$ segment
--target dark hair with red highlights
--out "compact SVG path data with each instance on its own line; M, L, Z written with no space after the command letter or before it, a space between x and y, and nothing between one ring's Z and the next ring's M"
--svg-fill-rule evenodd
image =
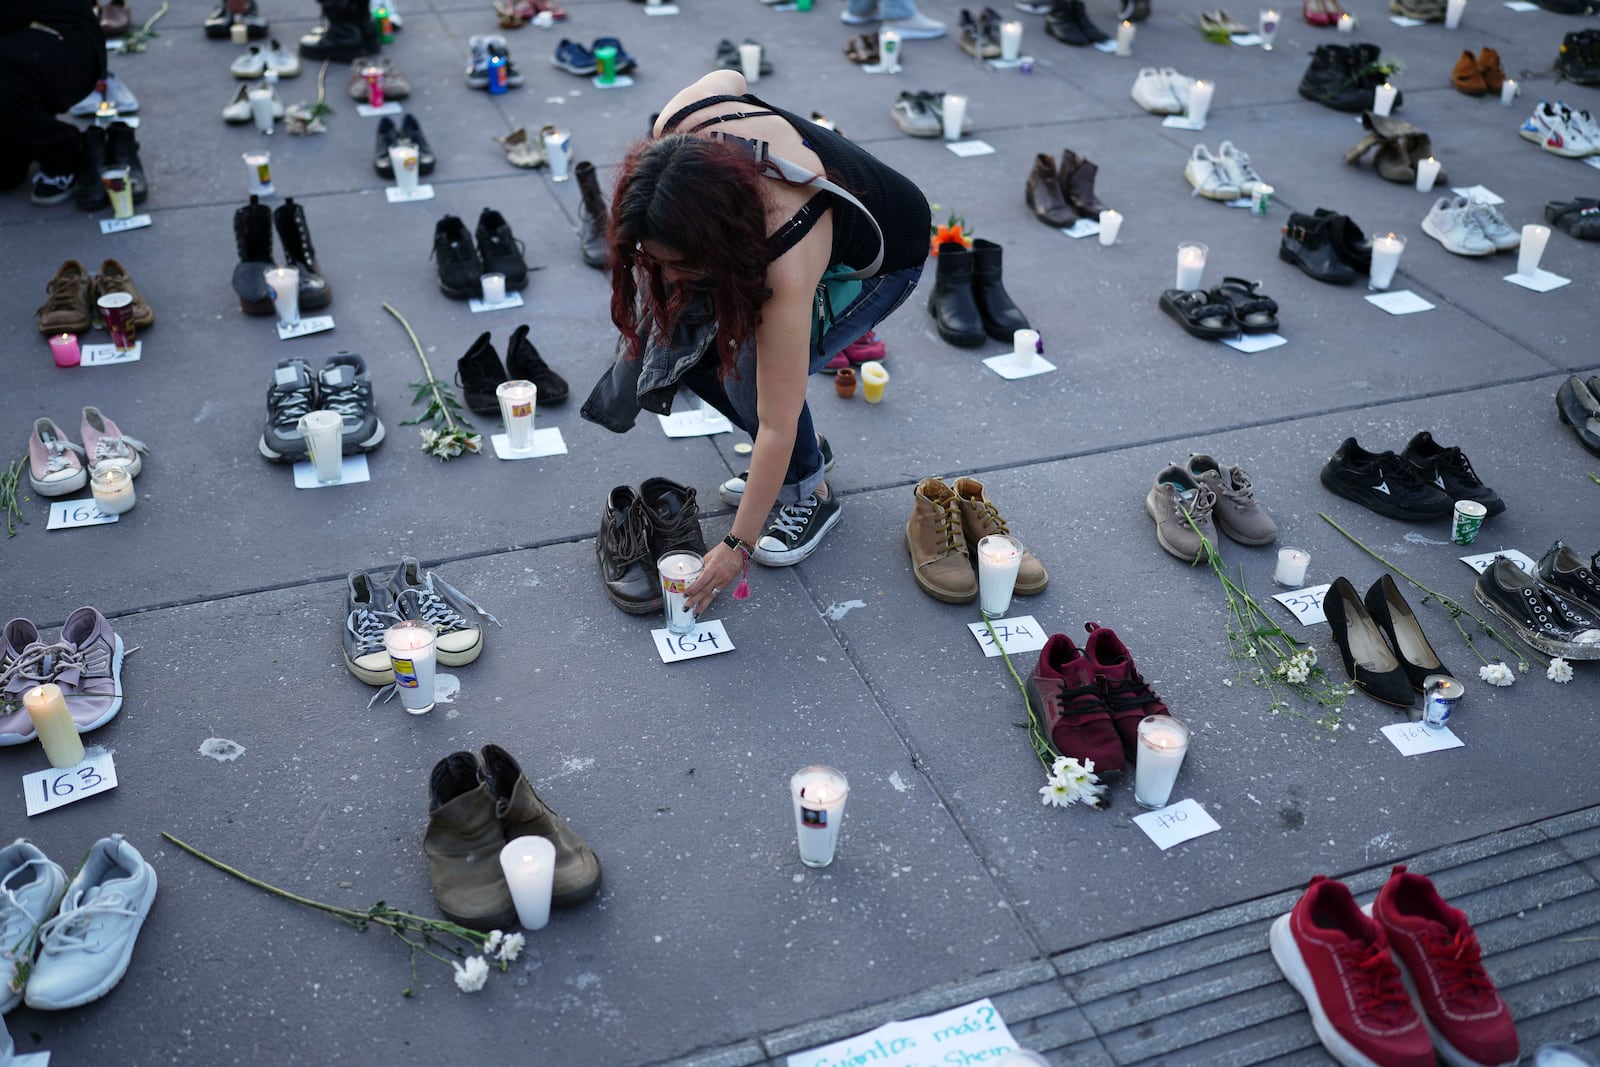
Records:
M613 199L610 229L612 284L611 316L622 335L630 359L642 354L641 316L647 312L659 337L668 337L690 296L699 291L709 296L717 318L716 347L724 372L732 367L741 345L755 335L762 306L771 294L764 281L769 259L766 226L766 177L748 153L738 147L687 134L674 134L636 145L625 158ZM653 241L674 251L684 266L704 274L691 285L669 285L661 271L639 248L643 241Z

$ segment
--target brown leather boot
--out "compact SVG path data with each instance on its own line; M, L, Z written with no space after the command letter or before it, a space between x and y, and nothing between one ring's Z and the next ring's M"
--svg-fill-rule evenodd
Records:
M522 836L540 836L552 841L556 852L552 904L557 907L575 905L593 896L600 887L602 876L600 861L586 843L564 820L539 798L517 763L502 747L490 744L481 749L489 789L492 793L504 839L510 841Z
M1479 62L1470 51L1464 50L1454 66L1452 73L1452 83L1457 90L1467 95L1476 96L1485 95L1488 91L1486 80L1479 67Z
M962 517L955 493L940 479L931 476L918 483L914 491L915 503L913 513L906 527L906 544L912 559L914 579L922 590L937 599L949 603L969 603L977 598L978 584L962 525Z
M512 929L518 917L499 863L499 852L506 840L491 792L484 779L476 757L470 752L458 751L437 762L429 779L430 809L424 843L435 899L440 911L451 921L477 930Z
M1098 200L1094 188L1097 171L1097 165L1076 154L1069 149L1064 148L1057 176L1063 196L1068 203L1080 216L1096 219L1108 206Z
M1053 227L1071 227L1078 219L1063 197L1054 161L1050 156L1041 153L1036 156L1035 163L1026 181L1025 194L1027 205L1040 220Z
M973 550L981 538L993 534L1010 534L1008 525L988 497L984 485L975 478L965 477L956 480L953 487L961 517L964 534ZM1023 557L1014 588L1015 594L1024 596L1038 594L1046 588L1049 580L1046 570L1032 551L1024 548Z
M1480 53L1476 62L1484 84L1488 92L1498 94L1503 87L1505 76L1498 53L1493 48L1485 47Z

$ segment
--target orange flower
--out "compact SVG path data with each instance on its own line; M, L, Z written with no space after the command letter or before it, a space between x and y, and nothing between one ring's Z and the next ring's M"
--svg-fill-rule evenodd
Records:
M940 245L944 243L957 243L965 247L972 247L973 240L964 231L964 221L953 221L948 224L936 226L934 234L931 240L930 255L937 256Z

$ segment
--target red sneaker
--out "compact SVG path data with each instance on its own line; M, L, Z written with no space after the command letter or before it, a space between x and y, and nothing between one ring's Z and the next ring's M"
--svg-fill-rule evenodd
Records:
M1436 1067L1436 1058L1427 1031L1412 1002L1390 953L1382 927L1360 910L1346 885L1317 874L1292 910L1272 923L1269 945L1276 965L1306 1002L1319 1040L1338 1062L1349 1067Z
M1465 912L1445 903L1428 877L1409 873L1404 865L1397 865L1368 911L1384 931L1409 990L1422 1011L1425 1024L1444 1059L1454 1067L1509 1067L1519 1060L1519 1044L1511 1012L1482 965L1479 945Z
M848 345L843 351L849 362L855 365L871 361L883 361L886 357L886 346L871 329L860 338Z
M1126 647L1111 629L1100 627L1098 623L1090 622L1084 625L1089 634L1084 650L1096 676L1104 682L1106 701L1128 762L1136 762L1138 743L1138 725L1144 717L1155 715L1171 715L1166 704L1153 692L1139 673Z
M1046 735L1059 754L1086 762L1092 759L1094 772L1108 783L1117 780L1126 765L1124 754L1103 695L1103 691L1090 663L1066 634L1055 634L1050 637L1027 684L1027 695L1036 714L1042 716Z

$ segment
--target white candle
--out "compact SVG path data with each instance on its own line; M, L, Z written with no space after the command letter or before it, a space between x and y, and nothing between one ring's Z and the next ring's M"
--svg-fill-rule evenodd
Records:
M254 120L260 133L272 135L274 128L273 101L273 91L265 86L248 89L247 96Z
M1264 9L1259 13L1258 30L1259 34L1262 38L1262 48L1267 51L1273 50L1275 37L1279 24L1279 16L1277 11L1272 9Z
M1040 335L1037 331L1030 329L1019 329L1014 332L1013 339L1013 362L1020 367L1026 367L1030 366L1038 353Z
M85 759L85 752L75 724L66 705L61 689L56 684L46 684L26 690L23 694L23 704L52 766L58 768L74 767Z
M1501 106L1510 107L1519 91L1518 83L1513 79L1509 78L1505 78L1503 82L1500 97Z
M1141 807L1156 809L1166 806L1186 753L1190 730L1181 722L1169 715L1148 716L1140 722L1138 730L1138 750L1136 766L1135 801Z
M1372 242L1371 264L1369 271L1369 288L1375 290L1386 290L1391 284L1407 240L1391 232L1385 236L1374 238Z
M329 410L316 410L303 415L297 423L319 482L329 484L338 482L342 475L342 443L343 423L342 416L337 412Z
M760 78L761 45L746 43L739 46L740 63L743 75L747 84L756 84Z
M1204 80L1197 80L1191 90L1186 113L1191 122L1198 126L1204 126L1214 94L1214 84Z
M830 767L815 764L795 773L791 778L791 793L800 857L803 864L809 867L827 867L833 860L849 788L845 775Z
M492 272L481 275L480 281L483 303L490 306L497 305L504 302L506 298L506 276L502 273Z
M1125 57L1131 55L1131 46L1136 34L1136 26L1130 21L1124 19L1118 27L1116 39L1116 55Z
M957 94L945 93L943 99L943 139L949 142L958 142L961 138L967 103L967 97Z
M1355 18L1349 13L1340 14L1337 24L1337 29L1339 33L1346 34L1352 34L1355 27Z
M1535 276L1539 270L1539 264L1551 233L1548 226L1529 224L1523 227L1518 257L1517 274L1526 277Z
M1018 59L1023 31L1023 25L1018 21L1008 20L1002 22L1000 31L1001 59L1008 61L1014 61Z
M1300 588L1305 580L1311 554L1298 548L1287 547L1279 550L1277 564L1273 579L1276 584L1289 588Z
M521 452L531 450L534 424L534 408L537 396L536 386L530 381L518 379L502 383L495 388L501 415L507 430L507 440L509 448L514 451Z
M229 30L230 40L234 45L243 46L247 44L248 40L248 27L242 23L236 22L230 26Z
M704 571L704 563L701 554L688 550L675 550L658 559L658 570L662 591L667 630L672 634L683 635L693 631L697 619L687 603L687 589Z
M123 466L102 466L92 474L90 479L91 489L98 509L104 514L121 514L131 509L137 502L132 478Z
M1207 255L1207 246L1197 243L1184 243L1179 245L1177 255L1177 267L1175 288L1186 292L1199 290Z
M260 196L271 196L274 191L270 167L270 152L261 150L242 153L249 180L249 193Z
M571 156L570 131L548 127L542 130L541 137L546 153L551 180L559 182L569 180Z
M883 70L889 73L898 73L900 69L901 48L902 38L897 31L886 29L881 31L879 35L880 63Z
M1101 212L1099 216L1100 231L1098 236L1100 245L1107 247L1115 244L1123 219L1120 213L1111 208Z
M434 625L418 620L405 620L386 629L384 641L394 670L395 682L405 709L409 714L420 715L432 710L435 701L436 631Z
M1417 175L1415 185L1416 189L1421 192L1429 192L1433 188L1441 169L1441 165L1435 157L1431 156L1417 162Z
M501 848L499 858L506 883L516 908L519 924L526 930L539 930L547 925L550 913L556 853L554 843L545 837L530 835L515 838Z
M273 300L279 323L287 325L299 323L298 287L299 273L296 267L275 267L265 272L265 278Z
M1447 0L1445 27L1451 30L1458 28L1466 5L1466 0Z
M416 146L408 144L395 144L388 149L397 188L404 194L409 196L415 193L419 186L420 177L419 162L419 151Z
M1386 81L1374 89L1373 113L1378 116L1386 116L1390 115L1398 91L1393 85Z
M1022 560L1023 550L1016 538L1003 534L990 534L980 539L977 545L980 611L985 617L1002 618L1009 607Z

